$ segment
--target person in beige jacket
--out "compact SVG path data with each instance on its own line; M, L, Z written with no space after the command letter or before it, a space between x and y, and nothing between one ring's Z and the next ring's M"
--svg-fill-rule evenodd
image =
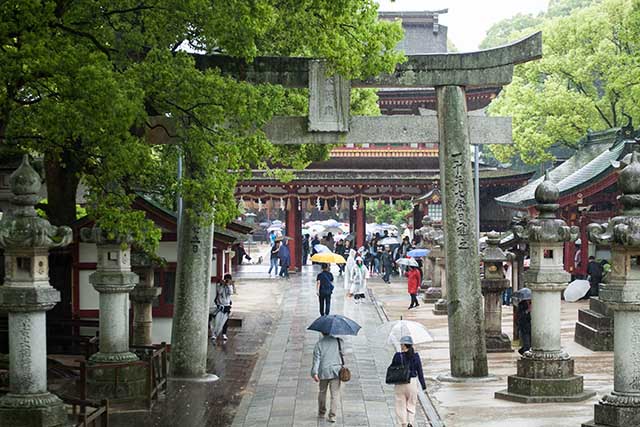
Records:
M331 395L329 411L327 420L332 423L336 422L337 403L340 398L340 385L339 372L342 366L340 357L341 339L324 333L314 347L311 375L314 381L319 383L318 406L318 417L324 417L326 410L326 403L327 391L329 390Z

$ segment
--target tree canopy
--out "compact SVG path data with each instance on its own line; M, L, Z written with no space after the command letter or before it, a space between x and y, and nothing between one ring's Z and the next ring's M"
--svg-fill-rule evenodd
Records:
M590 130L599 130L625 125L628 115L636 120L640 119L640 0L606 0L573 10L568 16L542 17L540 23L521 31L528 32L539 29L543 30L543 58L539 61L521 65L516 68L513 83L505 88L489 108L490 115L512 115L514 128L514 145L490 148L499 160L507 161L514 156L520 157L525 163L534 164L553 159L548 149L555 143L577 148L578 141ZM571 5L581 6L588 2L572 1L563 3L553 1L551 11L561 14ZM517 39L521 34L516 31L511 35Z
M127 208L137 192L165 197L177 191L173 170L179 149L194 173L183 180L181 193L203 212L213 214L223 224L235 214L234 184L252 168L266 168L271 159L300 168L310 160L326 156L327 146L276 147L269 143L260 128L275 114L288 114L301 108L301 93L270 85L253 85L221 75L218 69L196 70L190 50L225 54L250 60L257 55L301 55L326 58L331 70L354 79L392 70L403 56L392 49L401 38L400 24L377 21L377 4L370 0L226 0L220 1L196 0L177 2L166 0L17 0L0 3L0 142L44 157L48 194L48 217L58 225L75 220L75 195L80 181L88 187L88 211L102 227L114 232L133 232L136 240L152 242L158 238L158 232L140 213ZM150 146L143 137L150 116L169 116L177 124L180 143L176 146ZM365 91L353 98L370 113L371 94Z

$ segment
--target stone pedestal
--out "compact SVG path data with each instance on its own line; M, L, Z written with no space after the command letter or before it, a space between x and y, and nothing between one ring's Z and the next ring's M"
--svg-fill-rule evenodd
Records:
M526 282L532 293L531 326L532 332L531 347L517 363L517 373L508 377L508 389L495 394L496 398L526 403L581 401L593 396L596 392L584 391L582 376L574 375L574 362L561 347L561 330L560 315L561 293L566 287L570 276L563 268L563 250L564 242L576 240L578 231L576 227L567 227L564 221L556 218L558 203L559 191L546 174L546 178L537 188L535 194L539 216L529 222L526 229L521 226L514 227L514 235L529 243L531 262L529 271L525 275Z
M440 283L439 289L440 293L440 297L434 304L433 314L437 315L447 315L448 313L447 288L447 284L445 266L445 258L440 256L436 258L434 274L434 278L437 277Z
M576 322L574 338L575 342L593 351L613 351L614 347L613 341L614 335L614 320L613 312L601 301L599 297L590 297L589 309L582 309L578 311L578 321Z
M622 427L640 425L640 161L638 152L634 151L631 155L624 158L621 164L629 163L618 176L618 187L622 193L620 200L623 206L622 215L612 218L607 225L593 224L588 225L589 240L597 244L610 244L612 253L612 270L609 282L601 285L599 294L600 298L614 314L614 378L613 391L605 396L595 405L594 419L582 426L597 427Z
M503 263L509 259L507 254L502 251L499 247L500 241L500 234L493 231L487 235L487 247L482 254L482 259L484 263L484 277L481 281L482 292L484 299L485 328L487 352L512 352L511 342L508 336L502 332L502 294L504 290L510 287L510 281L504 277Z
M423 300L426 303L434 303L442 298L442 288L441 269L436 263L438 258L441 254L441 248L437 247L432 247L431 252L427 258L425 264L429 265L429 271L430 275L429 277L430 285L424 293Z
M47 390L46 312L55 306L60 300L59 292L49 285L48 250L53 247L67 246L71 241L73 235L68 227L54 227L47 221L37 216L34 206L39 199L40 176L31 168L26 155L21 165L11 176L10 184L13 194L11 211L0 220L0 245L4 250L6 271L5 282L0 288L0 311L8 312L9 342L9 392L0 399L0 426L23 427L51 427L67 425L67 415L63 402Z
M152 314L153 302L161 293L161 288L154 286L154 267L148 257L142 254L132 254L133 271L139 276L139 282L131 292L129 296L133 307L133 340L132 344L135 346L149 346L153 344L152 335L152 325L153 319Z

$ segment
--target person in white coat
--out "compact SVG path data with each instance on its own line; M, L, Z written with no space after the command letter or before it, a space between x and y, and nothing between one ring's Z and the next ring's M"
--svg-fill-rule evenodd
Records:
M347 260L345 268L344 281L344 289L348 292L350 288L351 284L351 274L356 264L355 260L357 255L356 251L354 249L350 249Z
M353 297L356 303L359 303L359 300L365 298L366 287L366 283L369 273L367 267L365 266L361 257L356 257L356 264L351 273L351 284L349 292Z

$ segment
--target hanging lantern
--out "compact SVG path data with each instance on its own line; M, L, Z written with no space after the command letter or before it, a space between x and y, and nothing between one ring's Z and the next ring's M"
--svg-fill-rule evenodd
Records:
M355 210L358 208L358 203L356 199L354 199L353 202L352 209Z
M283 212L286 208L286 205L282 197L280 199L280 208Z
M319 212L322 208L322 206L321 202L320 197L317 197L316 203L316 207Z
M259 197L257 202L258 206L258 212L261 212L263 207L263 203Z

